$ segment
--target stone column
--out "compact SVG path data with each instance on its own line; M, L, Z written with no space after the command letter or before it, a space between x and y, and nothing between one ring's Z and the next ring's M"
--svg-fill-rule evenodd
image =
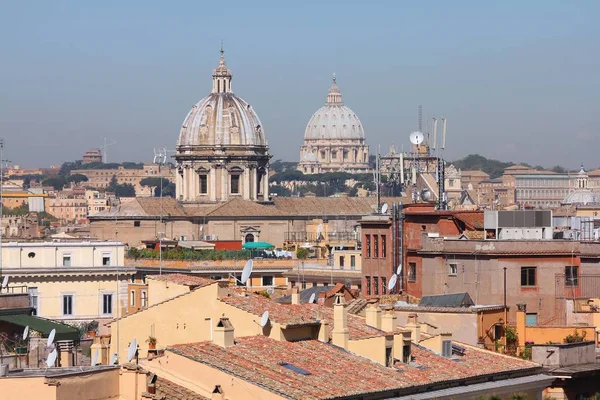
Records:
M263 182L262 181L263 187L263 197L264 201L268 201L269 197L269 178L268 180L269 171L266 167L265 169L265 172L262 178Z
M221 166L221 200L225 202L228 198L228 191L229 183L228 185L229 176L228 172L225 166Z
M183 180L180 174L179 173L178 169L176 169L176 198L179 200L181 198L182 194L182 188Z
M252 190L253 196L252 200L258 200L258 197L260 189L258 187L258 170L255 166L252 171Z
M249 168L245 168L243 174L242 173L243 181L243 197L246 201L250 199L250 172Z
M199 177L197 172L194 168L190 168L191 179L190 192L191 190L190 196L190 200L193 201L197 199L197 196L199 191L198 187L198 183Z
M209 177L209 185L208 189L209 191L210 201L216 201L217 184L216 173L217 173L216 166L212 165L210 170Z

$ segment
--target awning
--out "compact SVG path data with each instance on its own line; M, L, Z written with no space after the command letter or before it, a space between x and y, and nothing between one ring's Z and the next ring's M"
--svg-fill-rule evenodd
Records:
M43 337L47 337L53 328L56 330L55 341L64 340L68 340L79 341L80 336L79 332L76 328L60 323L30 315L24 314L13 314L11 315L0 315L0 320L11 324L23 327L29 326L30 329L40 332Z
M187 248L195 250L212 250L215 248L215 244L206 242L204 241L179 241L178 244L179 247Z
M275 247L275 246L266 242L247 242L243 244L243 248L245 249L256 250L270 249Z

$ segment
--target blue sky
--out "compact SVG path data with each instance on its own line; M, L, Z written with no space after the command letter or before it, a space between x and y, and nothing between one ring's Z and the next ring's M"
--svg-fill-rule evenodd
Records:
M600 2L594 1L351 1L129 1L22 1L0 2L0 135L6 141L6 158L25 166L43 166L80 158L87 148L101 146L105 136L118 142L108 151L109 161L151 161L153 147L174 148L181 124L190 107L210 91L212 69L217 65L220 40L224 41L227 61L234 74L233 90L253 105L262 120L275 159L297 160L305 126L311 115L323 104L334 71L345 102L362 120L372 153L380 146L384 154L390 144L408 145L408 134L416 129L418 104L422 104L425 116L448 117L447 159L455 159L473 152L502 160L525 161L533 164L599 167L600 110L600 30L598 22Z

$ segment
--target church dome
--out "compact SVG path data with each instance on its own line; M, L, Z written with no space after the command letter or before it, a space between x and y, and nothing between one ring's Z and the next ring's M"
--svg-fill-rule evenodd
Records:
M181 129L177 145L185 147L242 146L253 146L268 147L267 140L259 118L252 107L244 100L233 93L231 86L232 74L225 62L223 51L222 50L219 65L213 72L213 85L212 92L194 105L184 120Z
M568 194L563 201L563 204L568 205L585 205L589 204L600 203L600 198L596 194L591 191L587 189L577 189Z
M345 140L349 139L354 140L364 140L365 136L362 123L354 112L342 102L342 95L337 85L335 75L328 94L326 104L314 113L310 119L305 130L304 139L338 139Z

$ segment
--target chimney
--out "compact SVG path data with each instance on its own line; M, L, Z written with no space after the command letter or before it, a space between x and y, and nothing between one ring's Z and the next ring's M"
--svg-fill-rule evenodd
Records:
M292 289L291 298L291 304L297 305L300 304L300 298L299 289L300 288L296 287Z
M377 329L381 329L381 310L377 303L370 303L366 310L366 324Z
M234 329L231 323L228 318L223 316L219 321L214 329L213 342L215 344L225 348L230 347L234 345Z
M452 334L447 332L446 333L442 333L439 335L441 344L440 352L444 358L445 357L450 358L452 355Z
M318 334L318 340L322 342L327 343L329 342L329 336L330 330L329 323L327 320L323 319L320 322L320 328Z
M420 334L421 332L420 327L417 320L417 314L413 313L412 313L408 315L408 321L406 327L407 329L411 331L411 338L412 342L417 343L421 342L420 341Z
M526 339L526 316L527 304L524 302L517 302L516 323L516 327L518 338L518 346L524 346Z
M349 332L347 321L347 311L345 307L345 303L343 295L339 293L335 295L334 304L334 326L332 332L332 343L337 346L342 347L346 350L348 348Z
M385 332L392 332L396 331L397 325L397 319L395 311L392 307L387 307L383 313L381 320L381 330Z

